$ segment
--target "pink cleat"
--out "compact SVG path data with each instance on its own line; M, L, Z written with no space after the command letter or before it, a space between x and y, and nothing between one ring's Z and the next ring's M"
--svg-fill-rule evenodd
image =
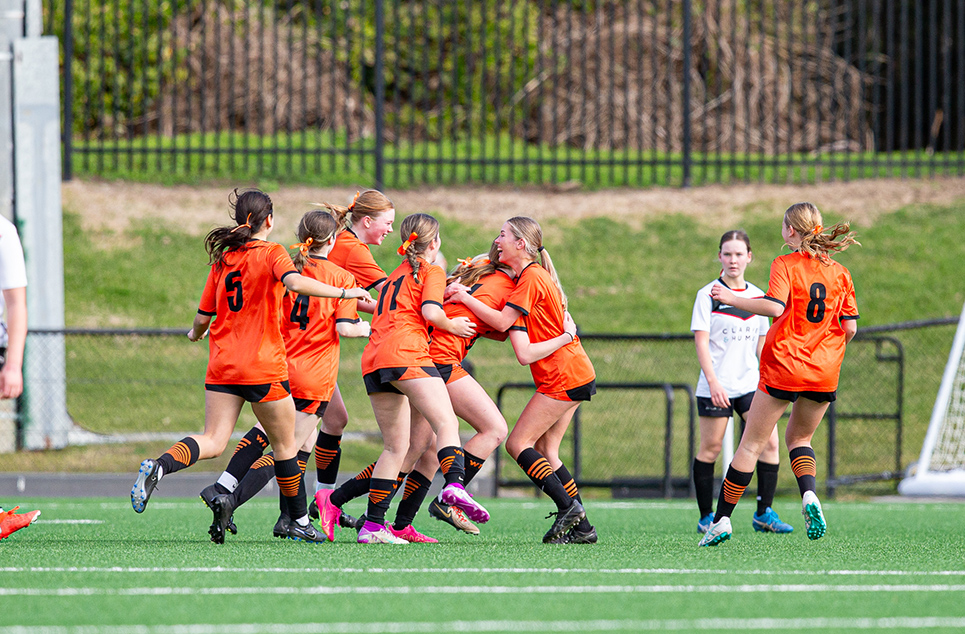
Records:
M395 537L405 540L410 543L438 543L438 540L435 539L421 533L415 529L413 525L409 525L404 529L400 530L396 530L391 524L387 524L386 527Z
M453 483L445 486L440 496L440 500L444 503L461 509L472 521L480 523L486 523L490 519L490 515L484 507L473 500L472 497L461 484Z
M323 533L329 541L334 541L335 527L339 525L339 517L342 511L329 500L333 490L323 489L316 492L314 498L318 508L319 518L319 524Z
M369 521L365 521L358 535L357 543L370 544L407 544L410 542L393 534L386 526Z
M20 507L18 506L11 510L4 512L0 511L0 539L4 539L14 532L15 532L30 525L42 513L38 510L20 514L15 513Z

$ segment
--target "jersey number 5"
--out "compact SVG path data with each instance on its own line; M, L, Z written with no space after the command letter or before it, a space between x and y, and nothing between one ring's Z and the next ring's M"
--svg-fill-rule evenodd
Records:
M235 271L228 274L225 278L225 288L227 295L227 301L229 309L234 312L239 312L243 306L243 296L241 280L241 272Z
M810 300L807 305L806 314L807 320L812 323L820 323L824 319L826 308L825 300L827 296L826 287L820 283L814 283L810 286L809 293Z

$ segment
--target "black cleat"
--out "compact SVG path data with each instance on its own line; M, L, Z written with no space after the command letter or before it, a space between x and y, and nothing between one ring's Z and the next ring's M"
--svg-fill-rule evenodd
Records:
M342 511L339 518L339 526L345 528L350 528L360 530L364 520L362 521Z
M591 527L589 531L582 531L575 527L566 535L570 538L568 543L579 544L595 544L598 540L598 536L595 527Z
M319 513L317 504L313 498L309 505L308 512L310 520L318 520L320 516Z
M289 516L281 513L273 529L273 536L280 538L288 538L288 530L291 520Z
M225 540L225 532L232 516L234 508L234 497L230 494L221 494L214 497L211 504L211 508L214 515L214 520L212 524L209 528L209 533L212 542L219 544L223 544Z
M223 488L216 483L206 487L200 492L199 496L209 509L213 511L212 502L216 496L229 493L226 489L222 490ZM226 526L227 531L234 535L237 535L237 527L233 521L233 513ZM209 530L209 534L213 528L213 524Z
M292 540L318 544L327 542L328 541L325 535L316 529L310 520L306 526L300 526L296 521L290 521L287 530L287 537Z
M145 459L140 465L137 477L131 491L131 500L133 509L138 513L143 513L150 498L159 481L157 474L159 466L156 460L149 459Z
M550 513L546 518L549 518L555 515L556 519L549 530L543 537L543 543L553 543L565 534L585 517L585 510L579 502L573 500L572 504L564 510Z

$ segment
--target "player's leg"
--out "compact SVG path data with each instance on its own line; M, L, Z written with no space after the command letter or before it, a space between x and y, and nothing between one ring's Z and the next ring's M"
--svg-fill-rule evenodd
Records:
M560 457L559 452L563 438L577 408L572 408L566 413L536 442L535 449L546 457L570 498L585 508L577 484ZM588 544L597 543L598 537L595 528L584 515L574 527L550 543L575 544Z
M705 533L713 522L713 496L715 463L721 451L723 439L726 431L728 417L700 415L698 419L699 423L699 448L694 460L692 470L699 515L697 529L699 533Z
M802 395L793 406L785 435L792 470L796 478L802 498L802 502L806 531L809 539L815 540L823 536L827 527L820 502L816 494L816 458L811 444L811 440L830 403L826 402L817 402Z

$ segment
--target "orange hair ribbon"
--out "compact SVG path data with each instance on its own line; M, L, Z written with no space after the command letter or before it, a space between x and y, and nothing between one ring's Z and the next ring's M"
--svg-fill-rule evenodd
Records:
M418 238L418 234L416 232L412 232L409 237L409 238L404 241L397 251L399 255L404 255L411 244L413 242Z
M360 191L357 191L353 198L352 202L351 202L347 208L347 209L350 213L354 208L356 202L360 195Z
M308 237L304 243L299 243L291 245L290 246L291 249L298 249L302 256L307 256L310 248L314 241L312 237Z
M822 232L824 227L820 224L818 224L813 228L812 233L816 235Z
M472 258L467 258L463 259L458 257L457 261L463 266L468 269L473 267L473 262Z
M246 221L244 224L239 225L231 230L230 232L233 232L243 227L247 227L250 229L252 228L250 224L251 214L248 214Z

